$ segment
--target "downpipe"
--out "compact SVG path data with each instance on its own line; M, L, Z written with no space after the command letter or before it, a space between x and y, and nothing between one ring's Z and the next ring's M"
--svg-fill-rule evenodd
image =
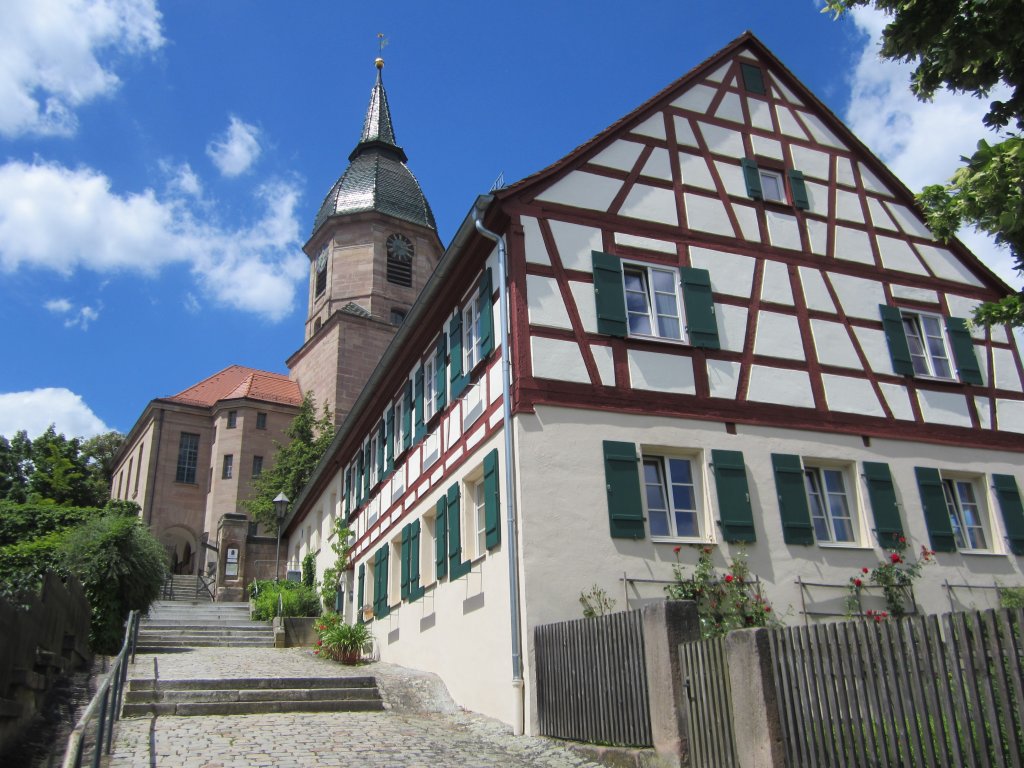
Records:
M498 250L500 333L501 331L503 421L506 487L507 541L511 630L511 650L514 735L523 735L525 719L525 688L522 670L521 625L519 593L517 515L515 500L514 445L510 391L511 370L508 319L507 276L507 256L504 238L484 227L480 209L474 208L475 227L480 234L496 243Z

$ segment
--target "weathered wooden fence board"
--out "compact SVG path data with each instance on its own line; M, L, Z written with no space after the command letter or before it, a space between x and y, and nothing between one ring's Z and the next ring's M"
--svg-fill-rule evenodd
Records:
M538 626L535 631L534 644L537 674L537 699L539 726L544 735L580 741L637 746L652 746L652 740L641 611L629 611L598 617Z
M692 768L731 768L738 765L732 725L732 706L731 687L723 637L679 645L680 669L683 679L690 724L689 733L690 757Z
M777 630L769 635L776 692L788 763L793 766L943 766L995 766L1017 768L1024 766L1024 609L1006 609L925 617L916 616L876 623L857 622Z

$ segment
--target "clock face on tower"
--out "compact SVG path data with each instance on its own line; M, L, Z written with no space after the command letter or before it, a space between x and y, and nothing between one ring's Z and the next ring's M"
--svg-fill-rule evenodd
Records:
M386 241L386 250L389 258L400 262L407 263L411 261L413 256L413 244L408 238L403 235L398 233L394 233L389 236Z

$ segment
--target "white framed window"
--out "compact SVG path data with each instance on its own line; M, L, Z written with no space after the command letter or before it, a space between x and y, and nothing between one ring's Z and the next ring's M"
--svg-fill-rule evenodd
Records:
M430 513L422 517L420 536L420 550L419 557L421 581L421 586L428 586L437 581L436 568L436 539L437 533L436 514Z
M768 169L758 168L763 199L767 201L786 202L785 186L782 174L780 172Z
M369 460L370 464L369 471L369 484L371 488L379 482L378 463L377 459L379 444L379 429L374 427L372 436L369 445Z
M425 422L434 416L437 411L436 363L436 355L432 354L423 362L424 391L423 398L424 420Z
M402 589L401 573L402 567L402 556L401 535L394 537L390 542L389 567L388 601L389 605L393 606L398 605L401 601Z
M856 508L855 499L851 499L846 471L839 467L814 466L804 463L804 481L815 538L818 543L853 543L857 542Z
M463 373L468 374L483 358L483 341L481 331L481 311L483 299L478 290L462 310L462 331L463 337L462 341L464 362Z
M683 340L682 303L680 294L679 275L677 270L633 263L623 263L623 279L628 327L630 336L645 336L677 340Z
M949 379L953 379L954 375L942 319L937 315L909 312L901 310L902 321L908 344L915 375Z
M479 475L473 479L468 479L465 483L466 490L462 525L463 535L463 545L467 559L475 559L486 554L486 523L485 494L483 476Z
M957 550L989 551L991 538L988 529L988 516L981 501L981 496L977 492L974 480L943 477L942 484Z
M393 457L399 456L402 452L403 418L403 396L401 393L394 402L394 424L392 438L392 452Z
M709 537L703 502L702 465L696 457L669 456L644 454L642 462L645 513L651 538L677 538L703 541Z

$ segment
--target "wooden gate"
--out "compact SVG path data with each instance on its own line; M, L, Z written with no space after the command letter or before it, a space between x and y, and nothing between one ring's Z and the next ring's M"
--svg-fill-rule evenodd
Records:
M688 643L679 645L680 666L688 715L689 729L690 758L693 768L735 768L738 764L732 726L732 711L731 688L723 637Z

